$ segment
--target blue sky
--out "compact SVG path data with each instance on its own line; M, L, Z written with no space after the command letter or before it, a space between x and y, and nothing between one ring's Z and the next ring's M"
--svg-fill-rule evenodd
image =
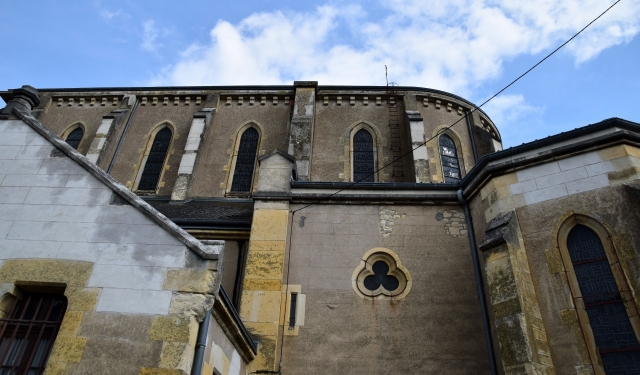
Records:
M0 90L29 84L38 88L196 85L289 84L294 80L318 80L320 84L384 85L384 64L389 66L390 79L402 85L429 87L452 92L479 104L515 78L612 4L612 0L519 1L515 0L449 0L327 1L166 1L142 2L120 1L43 1L3 3L0 8L4 15L0 28L4 40L0 71ZM501 130L506 147L512 146L616 116L640 123L638 105L640 53L640 2L633 0L623 0L590 29L484 108Z

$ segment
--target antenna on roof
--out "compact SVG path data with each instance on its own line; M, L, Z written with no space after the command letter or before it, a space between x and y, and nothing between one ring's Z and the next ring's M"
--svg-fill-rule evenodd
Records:
M389 85L388 78L387 65L385 65L385 73L386 83L387 87Z

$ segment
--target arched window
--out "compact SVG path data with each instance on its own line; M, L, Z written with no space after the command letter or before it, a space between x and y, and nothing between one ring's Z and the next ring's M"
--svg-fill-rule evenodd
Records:
M375 168L374 158L373 139L371 133L364 129L360 129L353 135L353 182L374 182L375 180L374 176Z
M259 133L255 128L250 127L242 134L238 148L234 172L231 189L232 192L250 192L252 184L259 138Z
M455 144L451 137L445 134L442 134L439 139L439 145L442 169L443 169L444 183L459 183L461 180L461 176L459 162Z
M167 154L168 149L172 138L172 132L170 128L165 127L156 134L153 143L146 161L142 175L137 190L156 190L160 176L163 169Z
M615 279L601 240L597 233L585 225L579 224L572 228L567 237L567 246L581 295L598 350L602 359L605 371L609 375L640 374L640 344L636 336L625 308L625 304Z
M26 294L22 300L15 298L6 318L0 320L1 327L0 332L0 374L31 374L36 375L43 374L50 352L59 329L67 307L67 301L64 296L52 294L35 294Z
M81 127L77 127L77 128L70 132L66 138L66 142L72 147L77 150L80 143L83 137L84 133L83 129Z

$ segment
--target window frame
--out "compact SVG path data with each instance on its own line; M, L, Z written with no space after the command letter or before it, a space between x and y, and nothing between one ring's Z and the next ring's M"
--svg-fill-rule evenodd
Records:
M169 123L165 122L155 128L151 133L147 141L142 158L137 171L136 177L132 191L140 195L151 195L156 194L163 180L169 158L173 149L173 143L176 138L176 129ZM157 135L161 131L166 128L169 129L172 135L165 156L155 189L153 190L139 190L139 185L143 175L147 162L150 153Z
M614 246L610 239L609 231L600 223L594 219L585 215L573 215L564 221L558 230L557 243L571 295L572 306L576 311L591 363L596 375L606 375L595 339L586 310L567 244L569 234L576 225L583 225L594 231L599 238L606 254L608 262L624 304L626 312L636 337L640 342L640 321L637 304L627 282L625 274L620 263Z
M82 130L83 134L81 139L76 150L76 151L80 152L80 149L84 141L87 134L87 130L85 124L81 122L76 122L71 125L65 129L60 138L66 142L67 142L67 139L72 132L79 128Z
M354 166L355 162L354 157L354 140L355 136L359 131L363 130L368 132L372 138L373 167L374 173L373 178L373 182L379 182L378 161L379 156L378 153L378 140L377 133L372 127L364 123L360 123L354 127L350 130L349 143L349 151L350 171L349 182L356 182L355 177L355 170Z
M258 158L262 153L263 130L261 126L255 122L252 121L245 124L238 129L233 144L230 161L228 165L226 184L224 192L225 196L240 197L250 197L253 192L256 185L257 177L259 172L258 163ZM240 144L242 139L242 135L251 128L254 128L258 133L258 140L256 148L256 154L253 169L253 175L249 191L244 191L240 192L232 191L233 182L235 175L235 170Z

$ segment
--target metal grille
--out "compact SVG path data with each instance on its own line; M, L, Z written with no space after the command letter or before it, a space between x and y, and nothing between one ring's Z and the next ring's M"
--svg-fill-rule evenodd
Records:
M354 134L353 141L353 158L354 180L356 182L374 182L374 172L375 168L374 163L373 138L369 132L363 129L361 129Z
M138 186L138 190L155 190L157 186L164 165L168 150L172 137L172 131L168 128L164 128L156 134L150 151Z
M76 128L67 136L66 141L70 146L77 150L78 147L83 137L84 133L83 129L81 128Z
M383 261L376 261L372 266L372 270L374 273L374 275L367 276L363 281L364 287L371 291L375 291L382 285L386 290L391 292L395 290L399 287L399 282L397 278L393 276L388 275L389 270L389 266Z
M243 134L241 138L238 150L233 178L231 190L233 192L249 192L252 184L259 136L258 131L253 127L246 130Z
M22 300L15 300L6 319L0 319L2 326L0 333L0 375L38 375L43 373L53 344L61 324L68 303L64 296L51 294L29 294Z
M600 239L594 231L584 225L578 225L573 228L568 237L567 244L586 310L596 343L601 355L606 373L612 375L640 374L640 345L632 327L602 244Z
M444 182L447 183L457 183L461 181L461 176L458 158L455 144L451 138L448 135L444 134L439 137L439 144L442 168L443 168Z

